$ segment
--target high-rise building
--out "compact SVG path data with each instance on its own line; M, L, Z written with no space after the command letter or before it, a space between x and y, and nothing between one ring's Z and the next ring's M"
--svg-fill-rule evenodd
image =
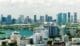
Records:
M71 15L69 11L68 14L68 23L71 23Z
M57 18L57 22L60 26L62 23L62 13L58 13Z
M24 24L32 23L32 19L28 16L26 16L26 18L24 20Z
M12 24L16 24L16 19L12 19Z
M24 15L20 15L18 19L18 24L23 24L24 22Z
M64 24L68 23L67 22L67 14L65 13L63 13L63 19L62 17L63 23Z
M25 21L24 19L24 24L30 23L29 22L29 16L26 16Z
M52 22L52 16L48 16L46 13L45 17L45 21L48 22Z
M65 13L59 13L57 18L57 22L59 25L63 25L61 24L65 25L67 22L67 14Z
M0 25L1 23L3 14L1 14L0 19Z
M28 23L32 23L32 19L30 17L28 21L30 22Z
M48 15L46 13L45 17L45 21L48 22Z
M12 20L11 15L8 15L7 18L7 24L11 24L12 22Z
M6 24L7 20L7 18L2 15L1 16L1 24Z
M74 18L75 17L71 16L71 23L74 23Z
M77 23L77 13L75 11L74 16L74 23Z
M60 35L60 33L59 35L60 31L58 27L56 26L51 25L50 27L49 25L49 37L52 38L59 37Z
M48 22L52 22L52 16L48 16Z
M40 21L41 23L44 22L44 16L40 16Z
M34 20L35 24L37 21L37 17L38 16L34 15Z

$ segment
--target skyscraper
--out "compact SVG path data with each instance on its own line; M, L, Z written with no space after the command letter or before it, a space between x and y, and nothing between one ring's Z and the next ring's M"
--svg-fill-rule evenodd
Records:
M26 16L25 20L24 18L24 24L30 23L29 22L29 16Z
M71 23L74 23L74 16L72 14L71 19Z
M1 24L6 24L7 20L7 18L2 15L1 16Z
M37 21L37 17L38 16L34 15L34 20L35 24Z
M40 16L40 21L41 23L44 22L44 16Z
M57 22L60 26L62 23L62 13L58 13L57 18Z
M50 38L59 37L60 36L59 32L59 28L56 26L49 26L49 36Z
M67 14L65 13L61 14L63 15L62 18L64 26L67 22Z
M71 23L71 15L69 11L68 14L68 23Z
M24 22L24 15L20 15L18 19L18 24L23 24Z
M77 23L77 13L75 11L74 16L74 23Z
M64 26L67 22L67 13L59 13L58 16L57 21L59 25L63 24Z
M30 17L28 21L30 22L28 23L32 23L32 19Z
M12 19L12 24L16 24L16 19Z
M52 22L52 16L48 16L47 21L48 22Z
M12 20L11 15L8 15L7 18L7 24L11 24L12 22Z
M45 17L45 21L48 22L48 15L46 13Z

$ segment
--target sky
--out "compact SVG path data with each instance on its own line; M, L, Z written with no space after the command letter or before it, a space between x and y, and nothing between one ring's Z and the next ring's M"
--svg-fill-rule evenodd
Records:
M71 12L73 15L74 12L78 12L78 19L80 15L80 0L0 0L0 14L4 14L2 15L7 16L9 14L10 14L15 18L17 18L21 15L33 17L33 15L37 14L36 15L38 16L48 14L49 16L53 16L54 20L56 17L57 13L62 12Z

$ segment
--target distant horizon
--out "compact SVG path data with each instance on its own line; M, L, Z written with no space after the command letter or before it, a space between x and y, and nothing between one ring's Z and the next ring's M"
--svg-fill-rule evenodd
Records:
M73 1L73 0L35 0L33 1L33 0L0 0L0 14L3 14L4 16L7 16L8 14L11 14L13 16L13 19L14 17L16 18L19 17L19 15L20 15L22 14L26 16L29 16L32 17L32 15L35 15L36 14L37 16L40 16L40 15L45 15L45 14L48 14L49 16L53 16L54 17L54 19L56 18L56 14L60 12L71 12L72 14L73 12L77 12L78 13L78 20L80 16L79 15L80 15L79 11L80 12L79 9L80 9L79 3L80 4L80 0L75 0ZM16 16L16 17L15 16Z
M25 19L27 16L28 16L33 19L34 17L34 15L36 15L39 20L40 16L44 16L45 18L45 15L52 16L47 14L41 15L39 15L35 14L30 16L31 15L27 15L21 14L17 16L19 17L13 17L13 15L12 14L8 14L4 15L5 14L0 14L0 16L3 15L4 17L8 17L6 16L11 15L11 17L17 19L22 15L23 15ZM51 17L54 19L57 19L57 14L59 13L57 13ZM72 16L73 15L74 15L75 12L70 12ZM67 12L58 12L61 13L69 13ZM77 19L80 17L80 15L79 17L77 12L76 11L78 18Z

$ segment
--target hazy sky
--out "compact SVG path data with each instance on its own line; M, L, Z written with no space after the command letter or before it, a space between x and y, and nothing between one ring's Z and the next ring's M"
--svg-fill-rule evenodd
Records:
M68 11L73 13L74 12L78 12L78 17L80 14L80 0L0 0L0 14L4 14L2 15L7 16L8 14L12 14L12 16L16 18L19 17L20 14L22 14L26 16L31 16L32 18L32 15L37 14L37 16L40 15L38 16L47 14L54 17L55 19L56 14L59 12L68 12Z

